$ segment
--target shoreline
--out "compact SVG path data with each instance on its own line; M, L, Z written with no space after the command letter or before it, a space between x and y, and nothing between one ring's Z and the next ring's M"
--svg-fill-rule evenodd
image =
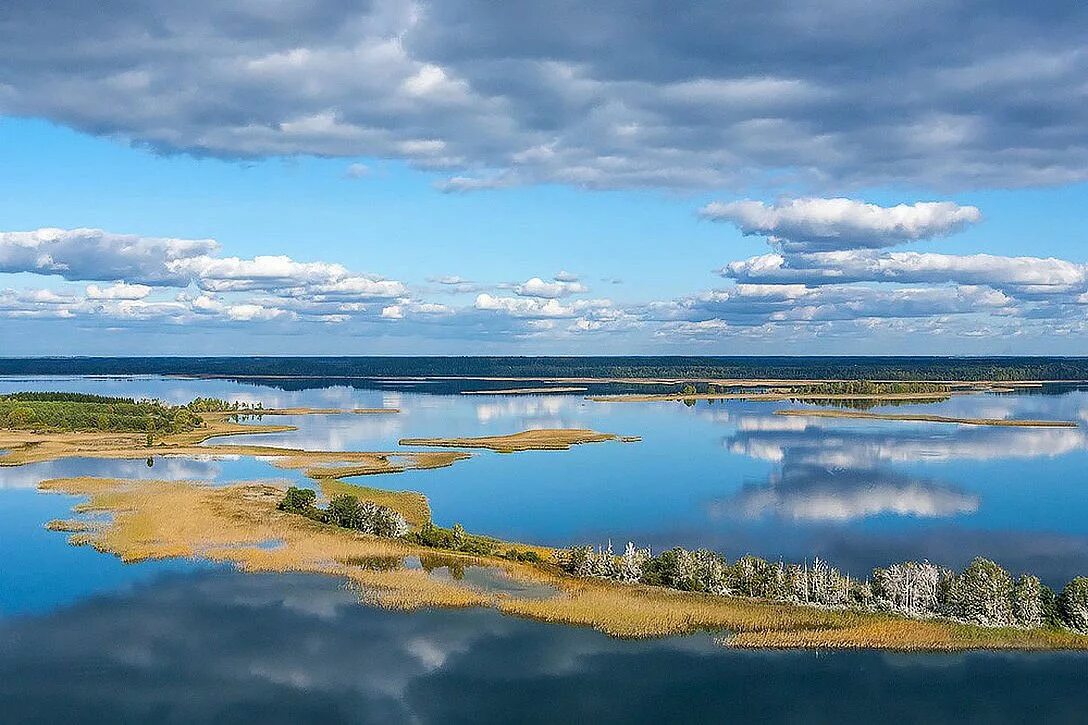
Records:
M340 577L361 588L363 603L398 609L429 607L490 607L504 614L565 625L590 627L617 637L638 638L729 631L725 646L756 649L881 649L898 651L1027 650L1088 650L1088 636L1060 629L993 629L946 620L912 619L885 613L846 608L833 609L729 595L713 595L567 575L550 563L531 564L492 554L468 554L395 539L384 539L324 524L276 509L286 487L264 483L238 483L215 488L198 482L156 481L82 477L42 481L38 489L82 497L73 509L76 514L110 512L108 519L56 519L44 524L50 530L68 532L71 545L87 545L127 561L191 556L230 564L244 571L303 571ZM341 480L352 476L448 466L471 455L462 451L336 452L242 445L197 446L195 440L294 429L290 426L244 426L224 420L230 413L213 416L206 428L170 436L154 447L131 445L139 434L51 434L0 430L0 441L19 433L26 447L0 457L0 466L74 455L105 458L169 455L232 455L268 457L279 467L299 469L315 481L326 498L344 492L394 508L417 526L430 522L430 504L422 494L361 486ZM557 593L541 600L488 591L456 580L436 579L406 563L413 556L441 557L468 565L488 567L519 582L550 585ZM480 448L530 435L534 442L569 447L583 441L622 440L619 436L578 429L551 429L474 440ZM535 553L542 558L554 557L555 549L492 539L499 550Z

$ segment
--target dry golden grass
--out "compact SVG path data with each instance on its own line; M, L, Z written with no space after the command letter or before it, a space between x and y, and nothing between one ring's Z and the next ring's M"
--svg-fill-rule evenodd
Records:
M775 411L775 415L809 417L862 419L873 420L909 421L959 424L964 425L1020 427L1049 427L1074 428L1078 425L1072 421L1016 419L971 418L924 414L876 413L850 410L830 409L787 409Z
M75 478L42 482L41 489L88 497L81 510L111 512L114 516L69 537L72 544L89 545L128 561L168 557L199 557L233 564L242 570L268 572L301 571L344 577L361 589L363 601L393 608L490 606L509 614L551 622L593 627L614 636L639 638L683 634L699 630L728 631L727 645L738 647L881 648L898 650L1025 649L1088 649L1088 636L1045 630L986 629L939 621L915 621L884 615L829 610L566 577L550 566L538 566L444 552L441 556L499 569L517 582L552 585L559 593L543 600L486 592L459 581L428 576L425 571L397 566L407 556L429 557L436 552L398 540L382 539L326 525L275 509L284 488L256 483L215 489L190 483ZM60 521L56 527L70 532L74 527ZM381 566L365 566L369 560Z
M283 488L260 484L213 488L185 482L75 478L44 481L40 489L90 497L84 510L112 512L112 519L72 538L73 544L85 544L115 555L127 562L173 557L198 557L220 562L230 562L243 571L260 572L300 571L341 576L365 588L368 602L398 608L429 606L468 606L488 604L488 596L470 587L431 579L418 570L398 569L385 573L350 563L374 559L400 559L424 551L398 540L383 539L314 522L299 515L280 512L275 507L283 495Z
M59 519L53 519L45 524L45 529L53 531L75 533L88 532L92 527L90 522L72 519L65 520Z
M622 439L618 435L602 433L587 429L540 429L524 431L510 435L457 438L407 438L399 441L400 445L448 447L484 448L503 453L537 450L568 450L574 445Z

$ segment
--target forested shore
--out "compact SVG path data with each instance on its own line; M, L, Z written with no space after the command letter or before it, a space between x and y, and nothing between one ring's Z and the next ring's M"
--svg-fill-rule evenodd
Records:
M689 550L677 547L656 555L629 542L622 554L614 554L610 543L606 548L578 546L556 551L556 561L562 570L575 576L641 584L715 595L752 597L771 601L837 609L893 613L916 619L940 618L984 627L1061 628L1088 634L1088 577L1075 577L1059 593L1052 590L1031 573L1014 577L997 563L978 556L960 573L927 561L910 561L875 568L867 579L851 578L818 557L810 564L771 562L747 554L731 564L719 553L705 549Z
M0 375L181 375L227 377L392 377L407 376L605 378L678 379L890 380L977 381L1043 380L1088 381L1088 358L1058 357L894 357L689 356L527 357L142 357L121 358L57 357L0 359Z

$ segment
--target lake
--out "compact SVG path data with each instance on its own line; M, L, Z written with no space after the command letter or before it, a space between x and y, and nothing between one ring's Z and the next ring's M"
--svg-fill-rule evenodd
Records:
M245 575L197 561L163 561L126 565L41 528L48 519L64 516L76 500L34 490L40 479L78 475L231 482L264 478L309 486L307 479L258 459L154 458L151 462L74 459L0 470L0 704L18 720L76 718L109 721L247 719L259 711L270 721L443 721L670 720L869 721L877 714L888 721L1067 719L1084 710L1088 654L893 654L878 652L739 652L721 647L710 634L637 642L612 639L593 631L524 621L481 610L392 612L365 607L336 581L312 576ZM798 562L818 556L857 576L894 561L923 558L956 568L983 554L1015 573L1032 571L1054 587L1088 570L1088 392L1064 385L1028 393L963 395L944 402L887 409L966 417L1059 419L1078 422L1075 428L1021 428L777 416L773 412L796 404L735 401L600 403L571 395L468 395L428 392L428 382L242 381L145 376L109 377L0 377L0 391L61 390L188 401L197 396L222 397L274 407L392 407L398 415L292 416L273 420L299 426L294 432L248 436L246 442L330 450L398 450L400 438L492 435L545 427L586 428L643 438L640 442L582 445L571 450L500 454L483 451L449 468L366 478L367 485L426 493L437 523L516 540L550 545L635 543L657 549L678 545Z

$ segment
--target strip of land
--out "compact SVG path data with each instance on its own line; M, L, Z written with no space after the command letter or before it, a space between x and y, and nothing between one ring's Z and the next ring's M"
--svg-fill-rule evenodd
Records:
M568 450L574 445L617 440L625 442L634 442L641 439L635 436L622 436L585 429L540 429L499 436L451 438L406 438L399 441L400 445L417 446L472 448L483 448L502 453L507 453L534 450Z
M204 423L202 427L163 436L149 447L143 433L99 431L43 431L0 428L0 467L15 466L66 458L141 459L159 456L253 456L270 458L276 467L301 470L309 477L317 480L346 478L356 476L400 472L408 470L444 467L469 457L467 453L455 451L408 452L314 451L285 447L239 444L203 444L208 439L298 430L295 426L283 425L242 424L230 420L234 413L203 413Z
M918 621L890 615L847 610L833 610L563 576L554 566L519 562L492 556L443 555L494 568L514 581L552 585L558 593L542 599L490 592L451 578L432 577L424 570L405 566L408 556L429 557L435 550L400 539L380 538L276 510L285 489L265 484L241 484L218 489L187 482L75 478L44 481L40 489L84 497L77 511L111 513L108 519L52 521L49 528L71 532L70 543L90 546L129 561L175 557L196 557L230 564L249 572L303 571L343 577L360 588L363 600L380 606L405 609L428 607L491 607L508 614L552 622L592 627L615 636L638 638L691 633L698 630L729 631L724 643L736 647L880 648L894 650L1035 649L1088 649L1088 637L1059 629L993 629L942 621ZM551 549L512 545L542 555L551 555Z
M294 407L292 408L258 408L241 410L234 414L241 416L249 416L258 417L266 415L279 415L283 416L300 415L328 415L351 414L363 415L384 414L398 414L400 409L392 408L362 408L348 409L328 408Z
M568 393L576 393L585 392L589 389L585 387L531 387L500 389L486 390L462 391L461 395L504 395L527 394Z
M837 418L945 423L982 426L1031 427L1066 428L1077 428L1077 423L1073 421L1022 419L973 418L923 414L876 413L842 409L787 409L775 411L775 415L806 417Z

